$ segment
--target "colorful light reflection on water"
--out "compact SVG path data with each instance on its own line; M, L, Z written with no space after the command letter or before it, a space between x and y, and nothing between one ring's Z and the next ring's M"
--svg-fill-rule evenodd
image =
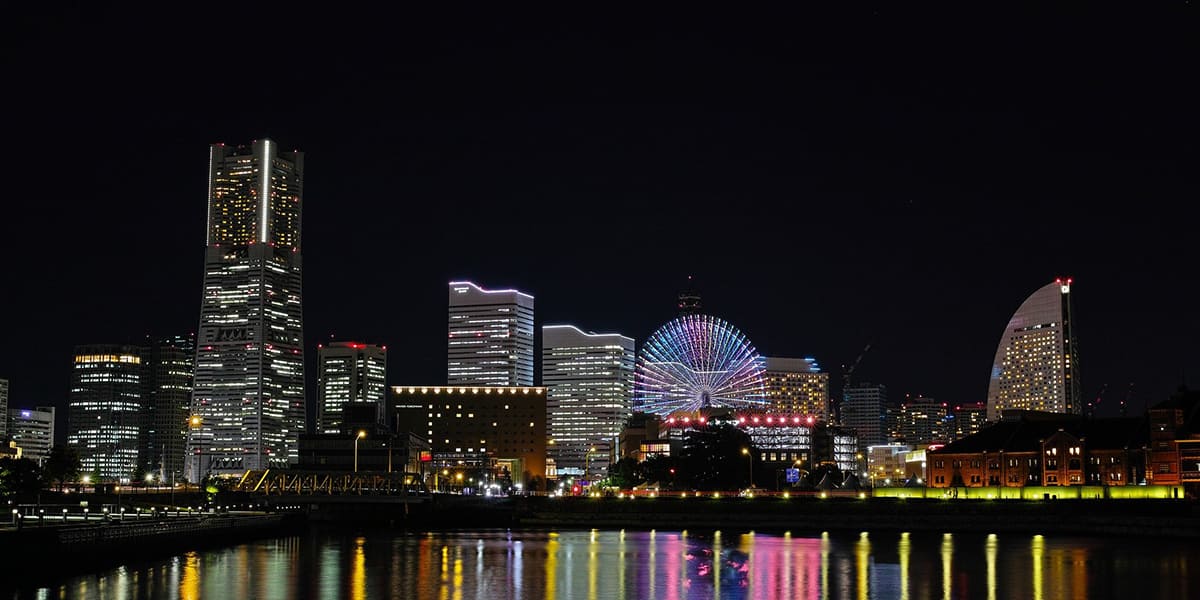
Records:
M549 532L501 531L400 535L378 532L328 531L185 554L19 589L14 597L247 598L404 598L439 600L522 598L632 599L760 598L766 599L887 598L1188 598L1200 595L1200 550L1186 543L1127 538L1059 538L1010 534L831 533L594 530Z

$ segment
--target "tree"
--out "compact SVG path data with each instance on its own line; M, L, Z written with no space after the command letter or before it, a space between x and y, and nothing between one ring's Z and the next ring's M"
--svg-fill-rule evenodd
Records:
M643 481L639 476L639 466L636 459L627 457L621 459L609 466L609 476L607 481L607 485L614 487L625 489L632 488Z
M43 488L43 477L42 470L34 460L23 458L5 458L0 460L0 497L8 499L17 499L35 496Z
M81 463L78 453L73 447L64 445L54 445L44 464L46 478L58 484L58 491L61 492L65 483L71 481L75 481L81 468Z
M726 490L737 489L746 485L750 478L750 466L755 452L748 434L731 423L694 429L688 432L682 458L683 473L680 482L700 490Z

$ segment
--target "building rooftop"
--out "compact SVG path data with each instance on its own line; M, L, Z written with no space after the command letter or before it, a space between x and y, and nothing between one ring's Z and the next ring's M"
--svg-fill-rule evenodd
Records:
M951 443L933 452L938 454L1013 451L1040 451L1041 442L1061 430L1074 436L1084 439L1087 447L1093 449L1116 449L1140 447L1148 443L1148 421L1140 417L1087 419L1081 416L1031 412L1017 417L998 422L960 440Z

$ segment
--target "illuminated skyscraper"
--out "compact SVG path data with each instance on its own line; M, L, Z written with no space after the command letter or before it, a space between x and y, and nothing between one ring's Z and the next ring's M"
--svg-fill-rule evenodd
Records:
M210 146L208 193L208 217L203 288L187 453L187 477L194 481L205 474L234 475L249 469L283 468L298 460L298 437L305 427L304 363L302 338L301 271L301 216L304 161L302 152L282 150L273 140L261 139L248 146Z
M7 417L7 411L9 396L9 381L6 379L0 379L0 415ZM4 418L5 423L0 424L0 443L4 442L8 435L7 428L7 418Z
M814 359L808 358L797 359L793 358L764 357L764 383L766 398L772 411L797 415L812 416L819 421L829 423L832 416L828 393L828 373L822 373Z
M547 447L548 457L554 459L558 477L583 476L587 470L588 480L594 480L606 474L622 428L631 411L636 354L633 339L622 335L586 333L571 325L543 326L542 361L543 382L547 390L546 418L548 435L551 442Z
M448 353L447 382L452 385L477 386L533 386L533 356L534 296L515 290L486 290L470 282L450 282L449 287Z
M1077 414L1081 413L1080 391L1078 379L1078 357L1071 316L1070 287L1072 279L1059 279L1038 289L1022 303L1005 328L995 355L989 383L987 406L987 421L997 421L1005 409L1015 409Z
M33 409L12 408L8 410L7 416L9 434L13 440L22 451L22 456L36 461L39 465L43 465L54 443L56 408L51 406L39 406Z
M182 481L184 477L184 463L187 428L193 384L195 354L195 335L178 335L155 340L150 346L144 362L143 443L141 464L146 473L169 483L174 480Z
M81 462L80 473L93 475L100 481L126 481L131 479L138 464L143 408L143 358L145 351L143 347L116 345L89 345L76 347L74 355L69 399L67 444L77 449Z
M383 422L386 397L386 347L355 342L336 342L318 347L318 366L317 433L337 433L341 432L343 407L348 403L374 403L377 408L377 421Z
M863 382L852 386L844 390L840 413L842 426L856 431L859 443L864 450L868 446L884 444L890 442L889 404L886 386Z

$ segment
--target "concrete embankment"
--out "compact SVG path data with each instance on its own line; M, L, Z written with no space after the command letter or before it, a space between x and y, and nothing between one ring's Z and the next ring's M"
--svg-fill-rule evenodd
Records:
M262 536L278 535L302 526L303 520L285 514L240 515L205 514L203 515L125 521L99 521L91 523L39 527L35 525L0 531L0 563L15 572L30 574L57 573L91 569L102 566L108 561L118 563L136 558L242 541Z
M596 499L582 498L530 498L516 504L515 521L522 527L701 529L739 528L744 529L810 531L910 531L1102 535L1200 538L1200 506L1191 501L1151 500L1098 501L1092 500L1020 501L962 501L881 499L681 498Z

